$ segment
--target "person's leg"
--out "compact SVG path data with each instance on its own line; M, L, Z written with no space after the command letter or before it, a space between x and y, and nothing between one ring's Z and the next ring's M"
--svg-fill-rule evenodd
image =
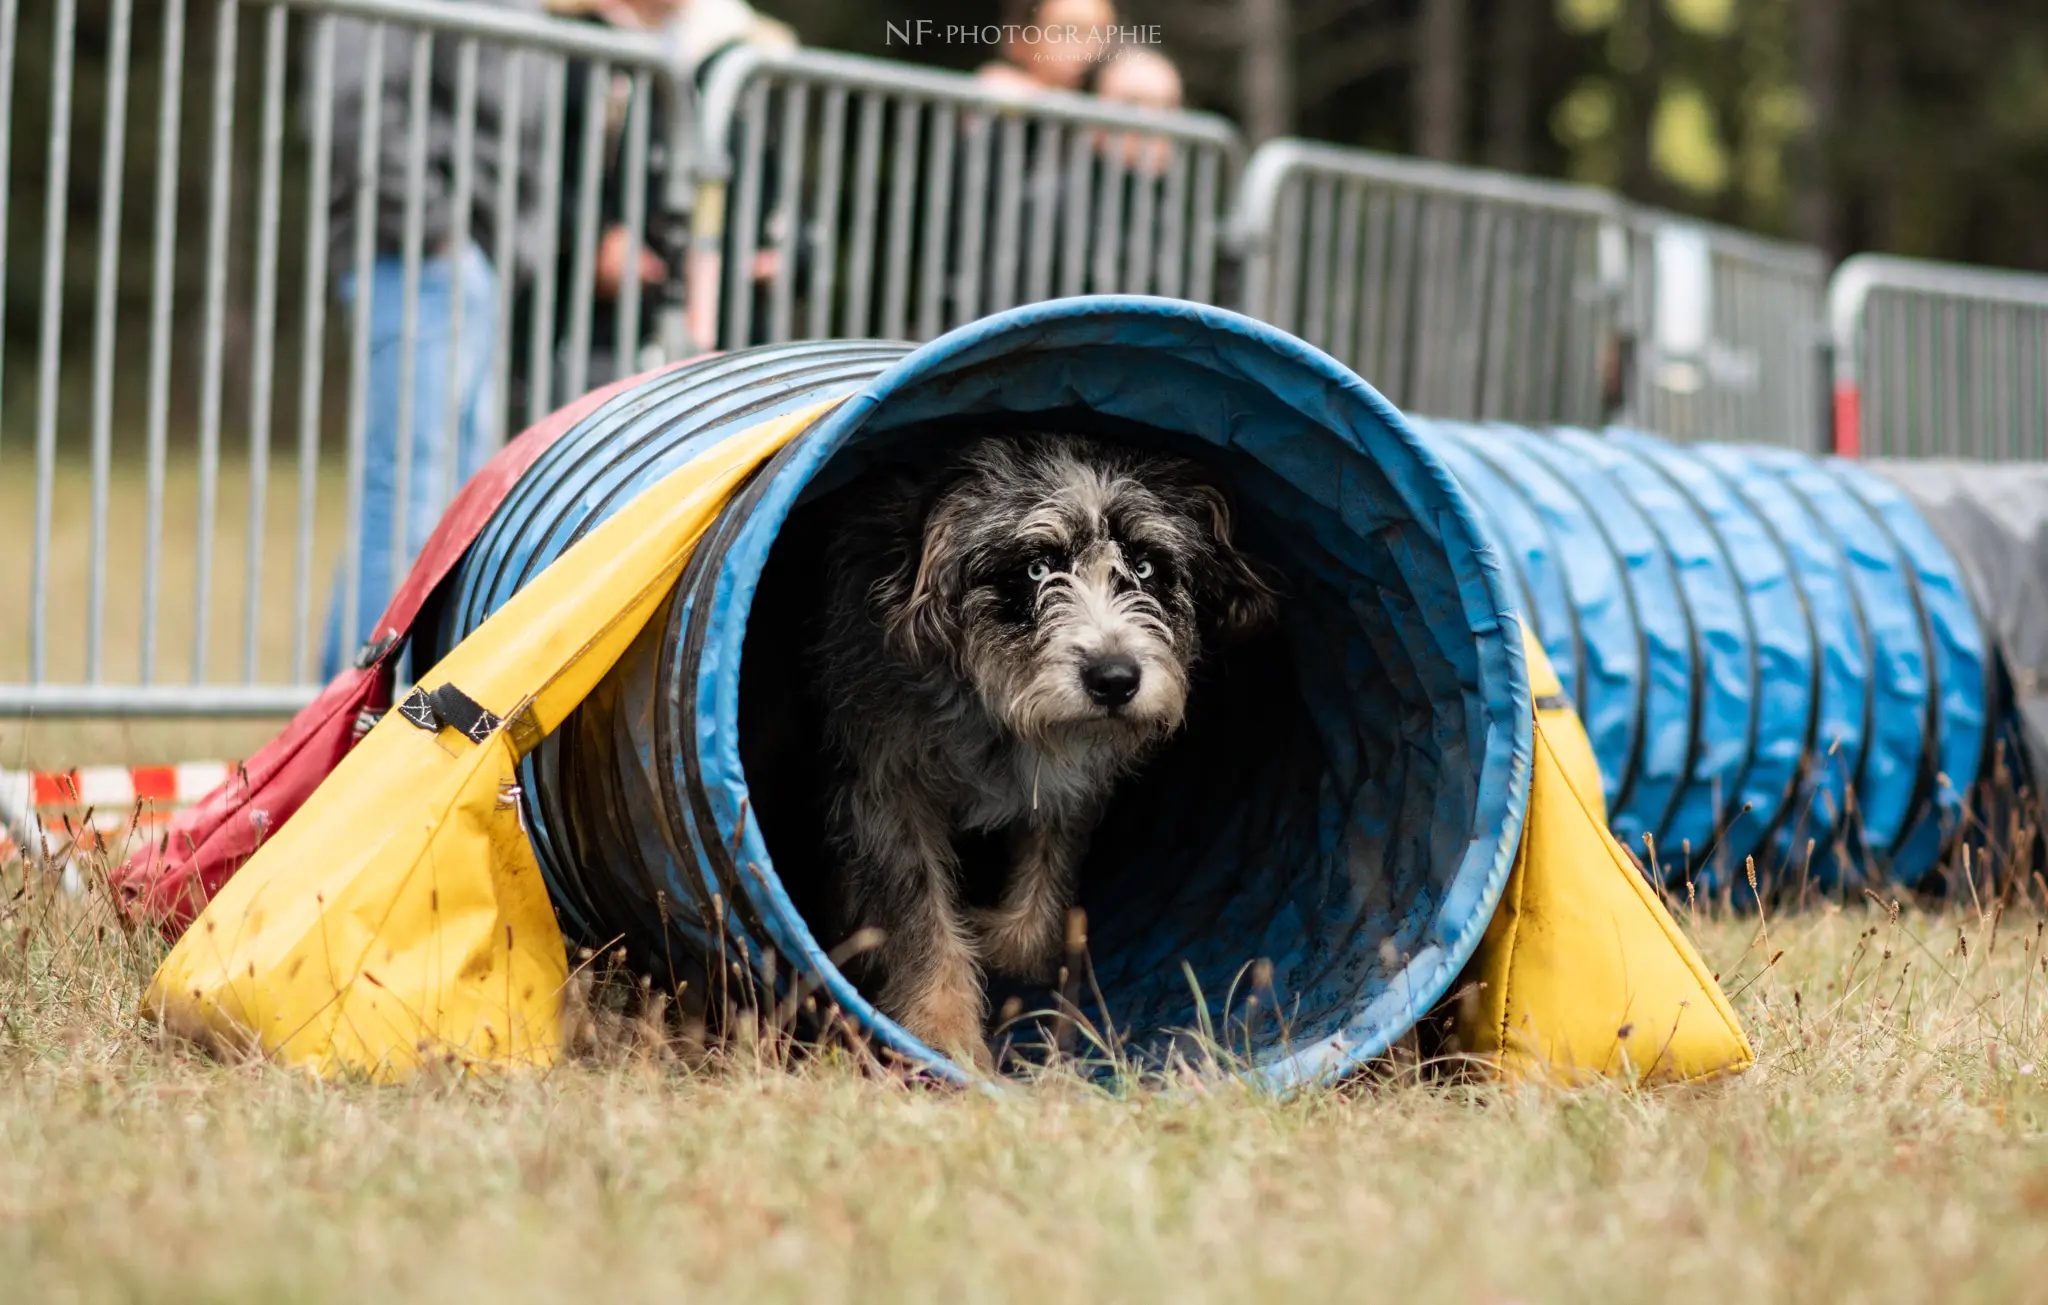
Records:
M395 256L379 260L372 278L370 361L365 416L365 449L361 525L355 556L360 568L353 632L340 629L345 575L339 580L322 669L330 679L368 636L456 489L489 455L491 431L484 415L492 405L491 367L495 342L496 279L488 260L474 246L462 262L461 372L451 372L457 343L453 335L454 261L443 257L422 261L410 359L410 434L402 439L399 398L406 390L403 261ZM448 417L451 380L460 399L456 428L462 435L451 467ZM400 459L405 463L405 539L397 540ZM353 280L344 280L344 299L353 302Z
M500 362L496 356L499 277L493 264L480 248L472 247L464 266L464 321L478 324L474 332L466 326L461 346L464 361L458 469L454 486L459 489L487 462L510 433L503 429L504 414L498 410L496 384Z
M493 368L495 349L496 275L483 251L473 246L459 259L435 260L422 285L432 289L434 313L421 312L416 383L419 405L408 494L409 514L405 556L408 567L436 526L449 500L489 456L494 403ZM459 338L453 333L458 324L450 312L460 294ZM449 425L452 393L454 426Z
M321 663L322 680L329 680L352 658L383 608L388 580L402 355L403 261L388 255L374 263L368 287L369 343L367 376L363 378L363 458L360 510L348 549L338 563ZM341 304L353 315L361 288L352 272L340 278ZM357 598L353 613L345 611L350 567L355 567Z

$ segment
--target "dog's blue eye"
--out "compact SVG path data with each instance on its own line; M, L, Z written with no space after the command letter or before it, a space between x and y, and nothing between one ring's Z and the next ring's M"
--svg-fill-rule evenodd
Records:
M1042 558L1032 561L1027 570L1027 574L1030 580L1035 583L1042 583L1049 579L1052 573L1052 568L1049 562Z
M1134 574L1138 580L1143 581L1151 579L1155 573L1154 564L1148 558L1138 561L1134 569Z

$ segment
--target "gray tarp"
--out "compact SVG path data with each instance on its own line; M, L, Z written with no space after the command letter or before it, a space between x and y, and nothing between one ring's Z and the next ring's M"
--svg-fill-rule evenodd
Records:
M2003 657L2037 788L2048 772L2048 464L2033 464L1874 460L1866 465L1899 486L1916 504L1956 557L1969 581L1975 603Z

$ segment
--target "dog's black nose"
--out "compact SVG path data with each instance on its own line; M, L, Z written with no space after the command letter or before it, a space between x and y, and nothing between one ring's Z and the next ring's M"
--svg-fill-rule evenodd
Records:
M1083 665L1080 677L1084 688L1093 702L1106 708L1117 708L1129 703L1138 691L1141 678L1140 668L1135 660L1127 656L1116 655L1094 659Z

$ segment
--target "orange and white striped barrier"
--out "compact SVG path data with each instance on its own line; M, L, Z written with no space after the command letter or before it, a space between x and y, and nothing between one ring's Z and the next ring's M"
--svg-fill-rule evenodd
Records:
M63 860L80 847L124 854L129 846L166 824L172 814L219 786L234 770L233 763L194 762L174 765L134 767L99 766L60 771L0 770L0 862L18 854L34 859Z

